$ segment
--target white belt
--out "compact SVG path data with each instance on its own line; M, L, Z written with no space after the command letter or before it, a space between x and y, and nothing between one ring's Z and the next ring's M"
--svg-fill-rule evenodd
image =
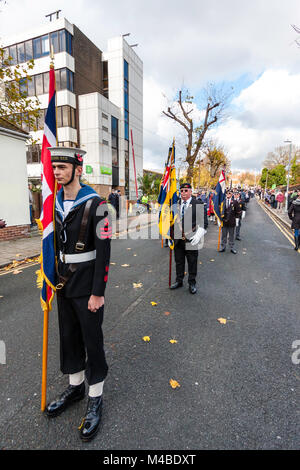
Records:
M88 261L92 260L96 258L96 250L92 251L82 253L68 254L61 253L60 251L60 260L65 263L79 263Z

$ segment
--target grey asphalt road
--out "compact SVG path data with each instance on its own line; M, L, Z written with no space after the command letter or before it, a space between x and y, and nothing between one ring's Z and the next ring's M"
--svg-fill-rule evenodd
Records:
M290 243L258 205L256 201L252 200L241 230L242 241L236 243L239 254L217 253L217 226L210 224L204 248L199 254L198 293L192 297L186 286L173 292L168 289L168 269L169 251L157 240L114 240L106 299L104 329L107 358L110 370L105 384L103 420L97 437L91 443L81 443L77 429L85 412L86 400L75 405L57 418L49 420L40 410L41 359L43 318L35 282L35 267L25 269L18 275L9 274L0 276L0 338L6 345L6 365L0 364L0 449L77 449L144 450L235 449L299 449L300 413L299 401L300 365L292 362L293 342L300 339L300 258ZM51 399L64 389L68 381L59 371L57 311L54 305L49 324L48 380L47 398ZM181 386L172 390L169 379L175 379ZM226 324L221 324L217 318L226 318ZM150 342L143 341L144 336L150 336ZM143 284L135 289L133 283ZM170 343L169 339L176 339L177 343Z

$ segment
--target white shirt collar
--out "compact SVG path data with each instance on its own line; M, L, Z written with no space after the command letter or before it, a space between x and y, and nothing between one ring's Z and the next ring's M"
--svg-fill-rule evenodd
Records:
M192 199L192 197L190 197L186 202L185 200L186 204L186 208L188 208L190 203ZM183 200L181 200L181 208L183 204Z

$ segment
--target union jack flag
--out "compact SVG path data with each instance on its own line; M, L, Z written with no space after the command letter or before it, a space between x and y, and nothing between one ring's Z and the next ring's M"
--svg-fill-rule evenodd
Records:
M48 147L54 147L57 145L56 134L56 117L55 98L56 94L55 87L55 76L54 67L50 65L49 78L49 100L48 107L45 118L41 157L42 171L41 177L42 181L42 209L38 225L42 234L41 263L40 271L38 271L38 285L41 289L41 303L43 310L51 310L51 304L55 293L56 277L56 266L54 236L54 208L56 189L55 180L51 163L51 156Z

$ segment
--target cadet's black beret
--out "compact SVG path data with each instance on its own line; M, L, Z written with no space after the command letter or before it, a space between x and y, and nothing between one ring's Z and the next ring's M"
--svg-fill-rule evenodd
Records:
M181 183L180 189L187 188L188 189L192 189L191 184L189 183L183 183L182 185Z

